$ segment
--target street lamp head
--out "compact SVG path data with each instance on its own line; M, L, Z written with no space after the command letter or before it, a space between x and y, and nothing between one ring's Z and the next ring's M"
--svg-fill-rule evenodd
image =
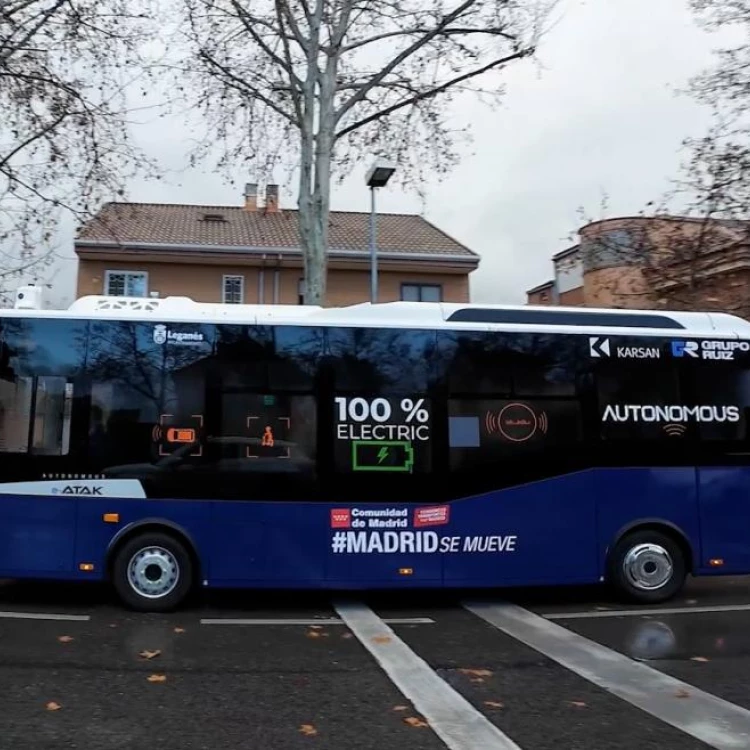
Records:
M366 174L366 183L369 188L379 188L385 186L395 171L397 165L393 162L388 160L377 158Z

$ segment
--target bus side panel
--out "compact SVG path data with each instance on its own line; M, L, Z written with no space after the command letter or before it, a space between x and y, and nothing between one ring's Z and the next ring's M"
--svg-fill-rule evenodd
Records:
M185 532L194 546L200 560L204 578L206 561L205 552L209 545L210 533L210 510L209 503L182 501L139 500L116 498L107 499L79 498L78 503L78 519L75 552L76 570L79 563L92 563L96 566L94 572L80 574L81 579L100 579L106 576L106 559L112 539L121 530L144 521L167 521ZM103 520L104 513L119 513L119 523L108 523Z
M451 527L448 533L461 536L460 551L444 555L445 585L483 586L564 584L595 582L597 578L596 520L595 516L596 500L591 472L580 472L456 502L451 505ZM479 553L472 551L477 537L498 536L502 538L510 535L516 537L511 551L505 543L505 551Z
M696 566L705 574L750 573L750 467L730 467L702 468L698 470L702 545L701 557L696 556ZM707 568L708 559L723 558L724 566L713 568Z
M228 501L214 503L212 510L212 537L208 555L211 561L209 585L228 586L240 586L244 583L264 584L287 583L302 587L319 585L325 578L325 546L327 513L319 504L280 502L271 503Z
M3 574L36 575L69 573L74 567L74 547L76 520L75 497L58 496L54 497L25 495L21 496L3 495L0 499L0 570Z
M326 513L320 505L307 503L226 501L214 503L212 509L212 541L208 555L211 559L209 585L237 586L245 583L292 583L301 587L318 584L325 579L325 565Z
M598 513L599 565L600 575L606 574L607 555L618 534L631 525L641 522L653 522L664 521L680 530L687 537L696 560L700 559L700 531L696 469L687 468L641 468L603 469L595 471Z

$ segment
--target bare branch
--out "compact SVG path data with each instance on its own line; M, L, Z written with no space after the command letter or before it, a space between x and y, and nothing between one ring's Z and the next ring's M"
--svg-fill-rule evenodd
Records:
M337 132L335 137L338 139L364 126L388 116L401 109L412 105L420 101L432 98L457 85L481 75L488 71L522 58L532 55L535 51L531 48L499 59L477 69L463 74L430 89L416 93L409 97L357 121Z

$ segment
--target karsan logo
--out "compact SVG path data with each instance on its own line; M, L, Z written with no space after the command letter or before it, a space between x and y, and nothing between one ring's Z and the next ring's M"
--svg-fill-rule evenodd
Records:
M205 339L203 332L194 332L175 331L170 329L165 325L159 324L154 326L153 335L154 343L159 344L170 343L187 345L204 343Z
M673 424L696 422L703 423L739 422L741 418L740 408L734 405L726 406L711 405L691 406L676 405L666 406L642 405L608 405L605 409L602 418L602 422L643 422L647 423L662 422Z
M615 346L613 347L609 338L595 337L589 337L590 356L594 358L608 358L613 356L619 359L659 359L661 355L659 347L633 346Z
M703 340L699 341L671 341L672 356L676 358L688 358L708 360L734 361L736 352L750 352L750 342L725 340Z

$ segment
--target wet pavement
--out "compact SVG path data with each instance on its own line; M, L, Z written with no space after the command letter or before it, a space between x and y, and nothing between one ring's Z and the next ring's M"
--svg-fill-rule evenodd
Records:
M682 595L667 604L647 608L620 604L600 588L492 592L371 594L340 597L364 607L382 627L382 635L370 637L340 621L339 601L320 594L290 592L260 595L241 592L204 594L178 613L144 616L123 610L106 587L17 583L0 586L0 733L4 746L15 750L51 748L256 748L266 750L318 747L332 750L473 748L479 745L451 743L451 731L463 721L469 728L481 720L495 727L498 740L480 750L518 747L524 750L602 750L638 747L683 750L712 747L750 747L750 577L690 581ZM511 601L551 643L568 632L644 666L646 675L665 675L688 684L675 692L684 707L685 725L640 709L631 701L490 624L462 605L469 599L498 604ZM747 711L747 737L735 730L718 738L688 724L698 690L721 699ZM449 688L441 705L419 690L427 672L438 675ZM389 665L388 649L399 645L413 662ZM374 657L370 640L385 653ZM745 712L735 711L741 727Z

